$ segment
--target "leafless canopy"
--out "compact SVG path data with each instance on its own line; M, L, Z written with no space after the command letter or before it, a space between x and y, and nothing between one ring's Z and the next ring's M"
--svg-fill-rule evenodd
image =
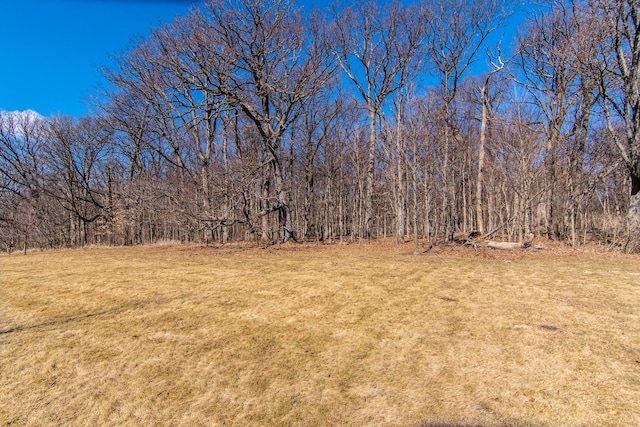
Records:
M398 245L413 237L414 253L421 253L421 245L455 241L454 234L475 234L519 242L531 234L577 245L591 243L628 250L640 250L637 222L640 218L640 16L636 0L566 0L526 6L527 16L513 33L504 28L516 18L512 4L490 0L425 0L413 3L361 0L310 11L290 0L210 0L170 23L156 28L117 58L114 66L103 71L108 84L90 117L41 117L35 114L0 112L0 240L9 248L76 246L87 244L137 244L168 240L228 243L244 239L269 244L291 240L339 240L344 242L393 236Z

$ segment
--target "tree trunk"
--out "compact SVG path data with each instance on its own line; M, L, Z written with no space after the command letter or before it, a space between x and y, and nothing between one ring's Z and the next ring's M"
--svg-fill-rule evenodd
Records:
M555 211L554 200L555 196L556 168L555 149L556 145L554 136L550 136L547 141L545 162L546 164L546 170L548 187L546 191L546 208L545 219L546 235L548 239L555 235L554 229L555 229L554 219Z
M372 198L373 192L374 170L375 163L376 141L376 111L373 105L369 105L368 109L370 125L369 134L369 150L366 173L365 206L365 213L364 236L367 240L371 239L373 216L373 202Z
M304 210L304 236L305 240L309 240L311 237L312 226L311 221L311 211L313 202L314 180L313 157L313 147L311 137L309 134L307 137L306 152L305 175L305 187ZM315 229L313 231L317 234L319 230Z
M449 241L449 184L448 173L449 175L449 155L448 126L445 125L444 149L442 171L442 186L441 190L442 194L441 217L440 222L440 227L443 231L443 239L445 242Z
M402 107L398 106L397 126L396 135L396 154L397 158L396 167L396 204L395 208L396 212L396 243L404 243L405 231L405 215L406 203L405 198L404 171L402 158L403 154L403 142L402 127L401 123L402 115L400 110Z
M478 160L476 182L475 214L476 218L476 230L481 236L484 232L482 198L484 172L485 148L488 110L487 105L488 101L486 93L486 84L481 88L482 106L482 113L481 120L480 137L478 151Z
M416 161L417 153L416 142L416 138L414 138L413 149L413 153L412 175L413 203L413 229L414 237L413 235L414 247L413 254L415 255L419 254L418 220L418 206L417 183L416 170L417 166Z
M274 158L271 163L273 168L277 204L278 220L279 238L282 243L286 242L295 237L294 234L291 222L290 207L288 201L287 192L285 186L281 162Z
M266 213L269 209L269 205L270 181L271 168L264 168L267 170L263 171L264 176L262 183L261 191L260 204L260 208L263 213L261 217L261 241L268 241L270 238L270 233L268 232L269 226L269 219Z
M630 173L631 177L631 188L630 203L628 215L629 219L633 228L637 230L640 226L640 174L634 173L633 171Z

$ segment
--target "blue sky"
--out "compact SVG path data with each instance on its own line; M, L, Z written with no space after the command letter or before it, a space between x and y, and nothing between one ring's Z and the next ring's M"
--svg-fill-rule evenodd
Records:
M80 116L89 113L88 99L102 82L99 68L108 64L115 53L127 51L135 34L148 34L150 29L162 22L171 22L177 15L186 14L193 3L198 5L198 1L188 0L1 0L0 12L0 110L19 110L32 109L46 116L57 114Z
M170 22L178 15L186 14L193 5L203 4L203 0L0 0L0 110L34 110L45 116L60 115L82 116L90 113L90 99L104 83L99 68L110 64L110 59L116 54L130 50L134 36L148 34L151 28ZM298 0L299 4L324 4L318 0Z

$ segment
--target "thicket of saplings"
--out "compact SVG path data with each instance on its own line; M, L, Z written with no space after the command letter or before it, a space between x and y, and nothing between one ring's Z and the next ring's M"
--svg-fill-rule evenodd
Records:
M508 241L523 241L530 233L579 245L593 243L630 251L637 250L640 209L640 124L638 4L631 0L568 1L533 7L512 40L501 40L507 20L513 19L503 1L428 0L411 4L366 1L310 12L286 0L214 0L157 29L103 71L108 89L98 95L92 114L81 118L0 112L0 237L7 250L95 245L136 245L168 240L184 242L285 241L356 241L391 237L402 243L416 238L446 243L459 231Z

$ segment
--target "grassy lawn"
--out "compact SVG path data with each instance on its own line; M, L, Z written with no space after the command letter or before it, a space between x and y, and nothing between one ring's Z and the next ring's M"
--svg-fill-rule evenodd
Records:
M110 425L317 426L640 426L640 257L587 254L517 253L504 255L440 253L412 256L410 247L360 245L323 247L294 245L264 249L222 249L176 246L71 250L0 256L0 425L61 426Z

